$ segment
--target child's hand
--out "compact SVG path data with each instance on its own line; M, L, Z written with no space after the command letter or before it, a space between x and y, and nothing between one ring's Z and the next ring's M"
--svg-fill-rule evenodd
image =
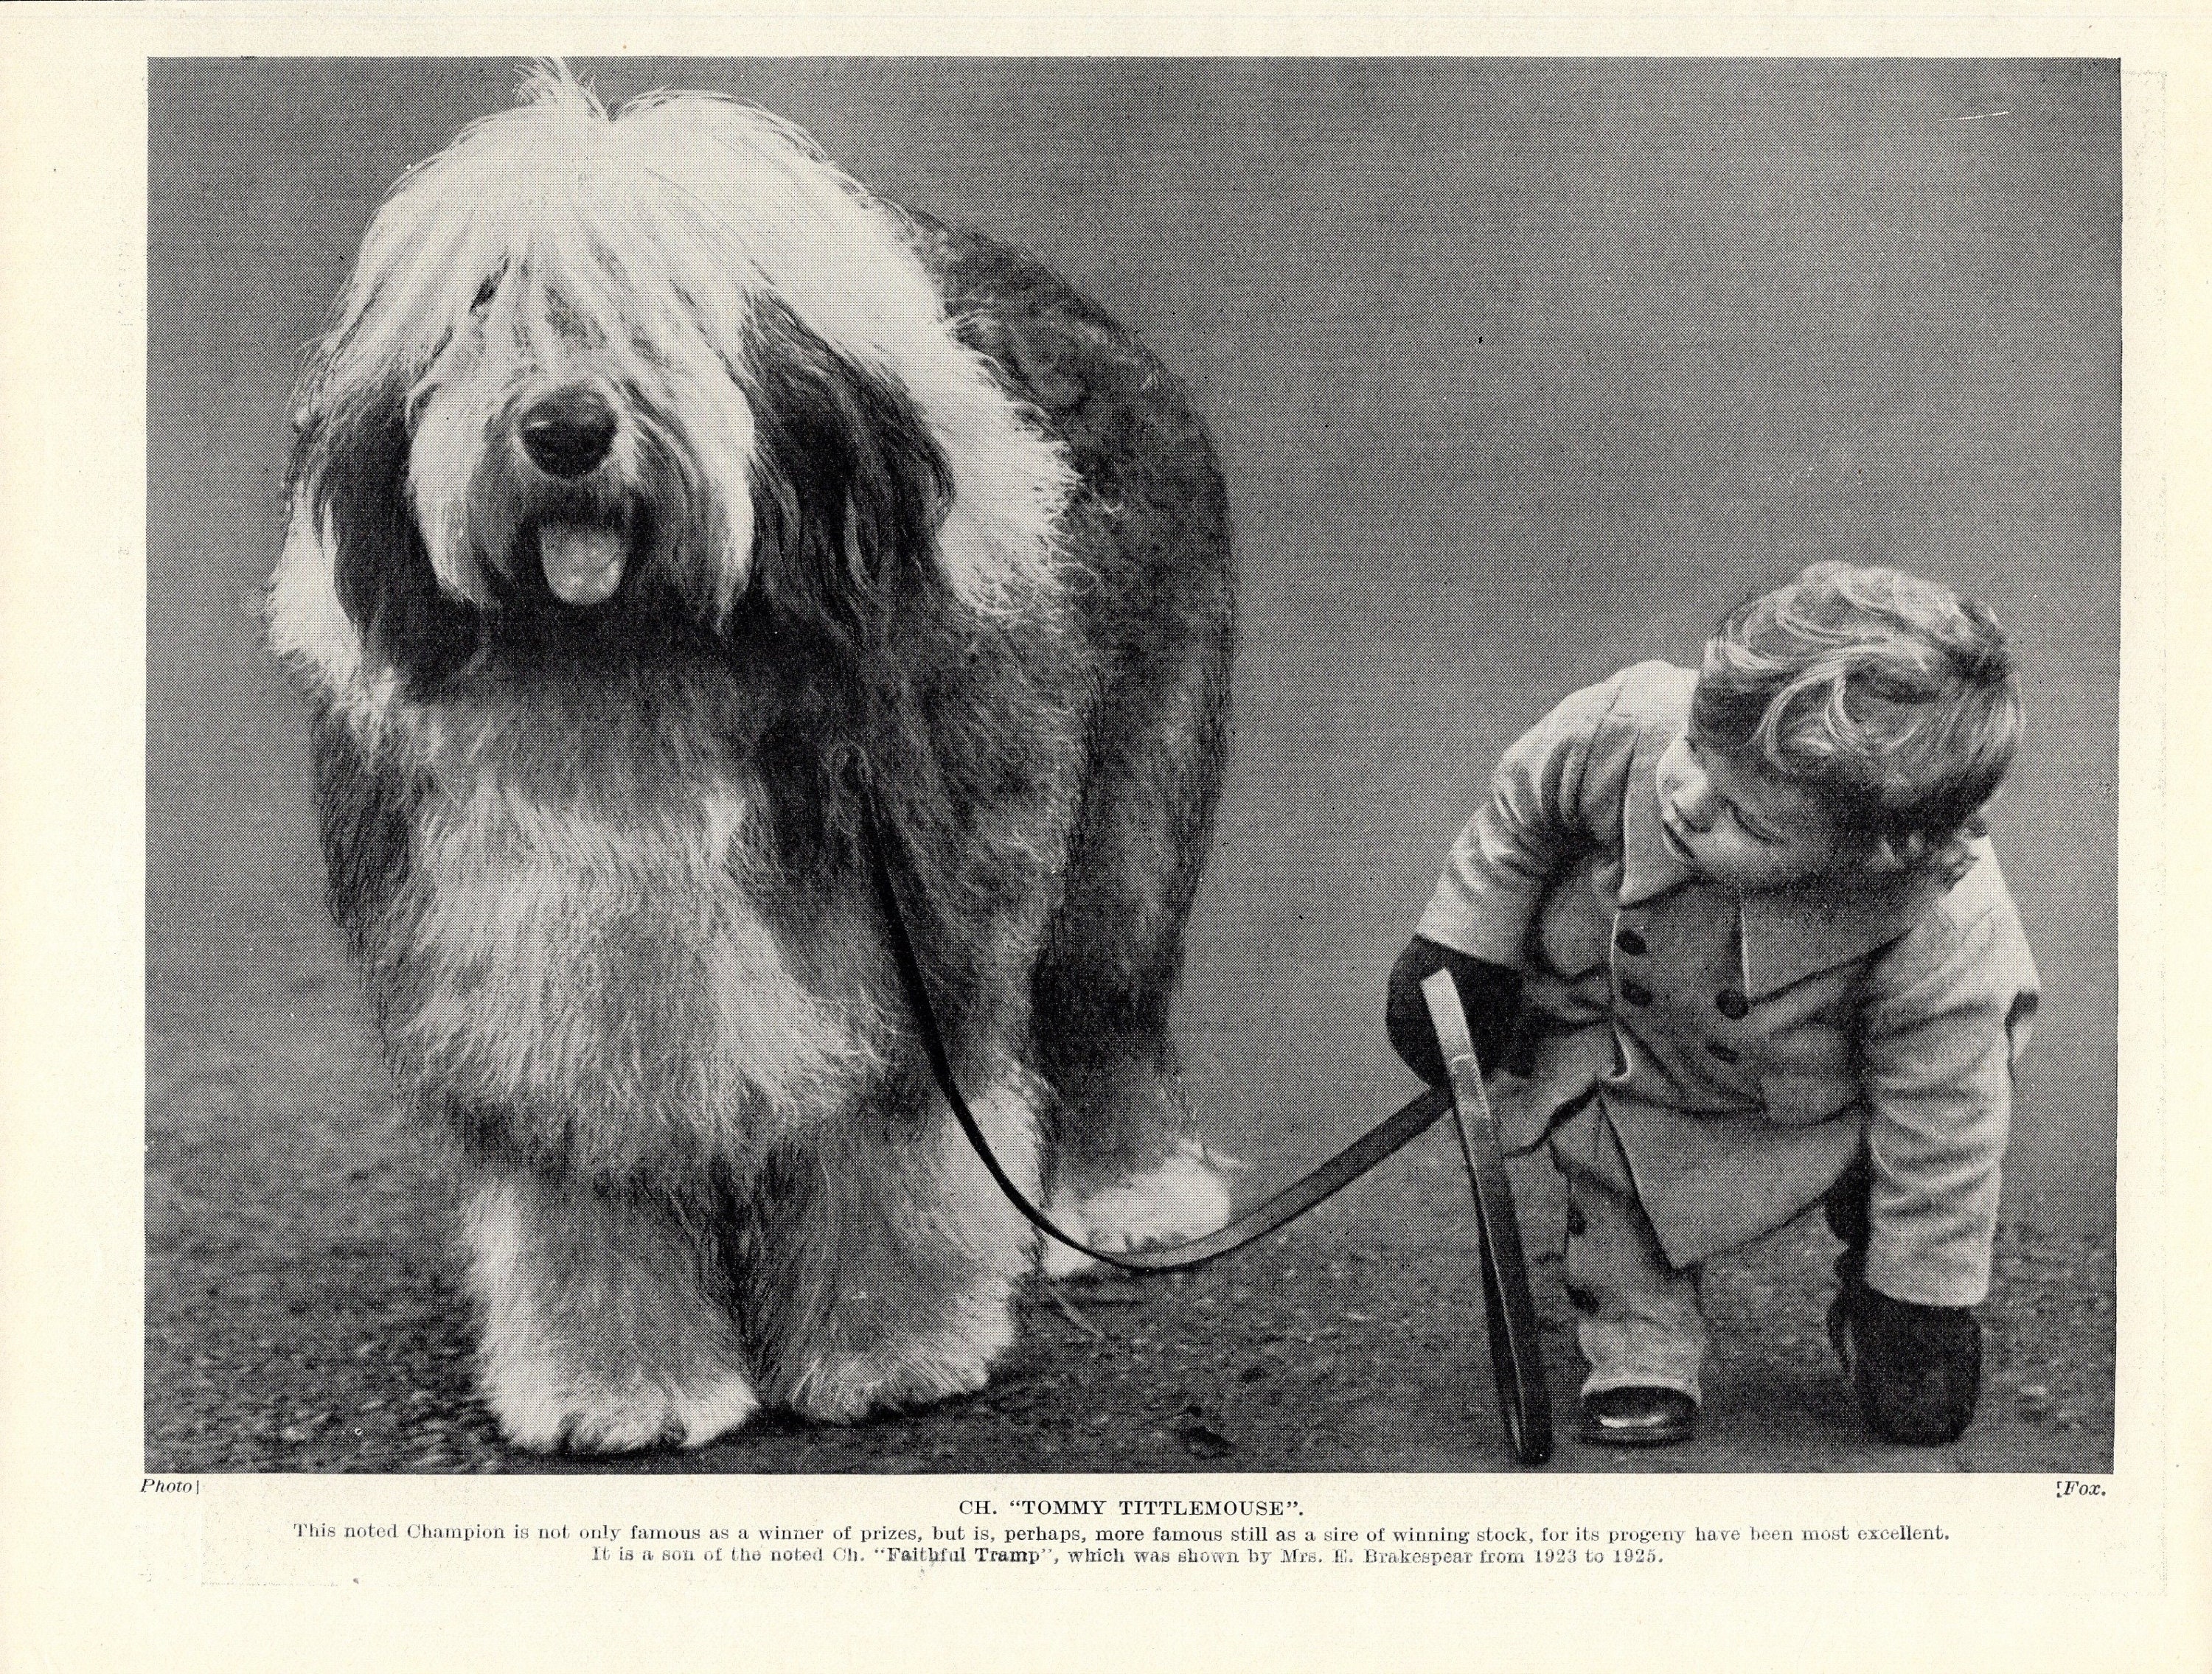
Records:
M1981 1344L1978 1324L1966 1308L1934 1307L1903 1301L1873 1289L1855 1272L1849 1272L1829 1315L1830 1337L1850 1378L1863 1417L1877 1435L1889 1441L1918 1444L1948 1442L1962 1434L1972 1419L1980 1384Z
M1393 1047L1408 1067L1431 1085L1443 1085L1449 1077L1419 985L1438 969L1450 970L1466 1012L1474 1050L1486 1070L1499 1067L1512 1039L1521 992L1520 973L1416 935L1395 965L1389 981L1385 1028Z

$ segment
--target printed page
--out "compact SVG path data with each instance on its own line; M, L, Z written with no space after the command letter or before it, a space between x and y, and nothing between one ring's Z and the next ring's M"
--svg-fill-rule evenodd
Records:
M736 16L96 6L10 9L0 106L6 364L4 1252L6 1661L31 1668L677 1665L736 1655L953 1667L1112 1651L1152 1664L1440 1665L1621 1643L1652 1666L2196 1667L2208 1653L2197 1066L2187 1051L2196 667L2202 55L2187 30L2128 16L1468 19L1318 13ZM2031 949L1971 1425L1934 1446L1874 1434L1837 1356L1831 1179L1771 1148L1711 1152L1689 1221L1754 1234L1668 1268L1704 1336L1693 1434L1666 1447L1599 1446L1583 1422L1590 1327L1565 1140L1517 1128L1542 1077L1493 1077L1532 1313L1523 1323L1552 1440L1514 1452L1468 1163L1449 1115L1310 1214L1188 1273L1087 1269L1020 1219L957 1130L888 949L894 910L995 1161L1071 1234L1112 1247L1200 1234L1352 1142L1421 1094L1384 1033L1385 987L1504 750L1569 696L1633 666L1682 694L1726 613L1824 559L1897 566L1985 603L2008 637L2027 726L1988 838ZM1717 1015L1680 1023L1709 1075L1764 1111L1789 1066L1724 968ZM1538 953L1571 975L1616 961L1612 897L1588 949L1554 925ZM888 832L893 907L869 888L866 829ZM1630 1143L1632 1184L1689 1163Z

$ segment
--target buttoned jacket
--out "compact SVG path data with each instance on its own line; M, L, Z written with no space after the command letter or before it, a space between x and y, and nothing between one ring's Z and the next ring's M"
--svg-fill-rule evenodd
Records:
M1505 753L1485 802L1460 835L1418 929L1432 940L1524 973L1524 1000L1539 1028L1533 1074L1493 1077L1493 1095L1510 1147L1530 1149L1561 1122L1610 1119L1629 1161L1638 1197L1670 1261L1686 1266L1778 1227L1819 1199L1864 1146L1874 1164L1869 1283L1902 1301L1965 1307L1985 1295L2015 1064L2035 1008L2037 976L2017 912L1985 839L1955 884L1917 874L1868 874L1739 897L1698 877L1661 841L1656 764L1686 723L1693 674L1649 662L1571 696Z

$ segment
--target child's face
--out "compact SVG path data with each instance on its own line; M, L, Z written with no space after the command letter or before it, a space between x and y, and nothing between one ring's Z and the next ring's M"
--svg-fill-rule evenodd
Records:
M1874 849L1866 839L1842 832L1816 800L1797 786L1771 778L1692 742L1686 731L1672 743L1657 765L1657 785L1663 840L1676 857L1705 880L1737 894L1757 894L1818 877L1862 875L1875 870Z

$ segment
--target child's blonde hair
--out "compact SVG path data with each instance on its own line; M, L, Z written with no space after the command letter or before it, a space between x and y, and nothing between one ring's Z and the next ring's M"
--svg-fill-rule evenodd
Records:
M2022 731L2023 714L2005 634L1988 609L1938 584L1887 568L1827 561L1808 567L1792 583L1738 606L1705 645L1690 722L1696 739L1819 798L1842 828L1877 840L1905 864L1960 870L1965 839L1981 833L1980 813L2008 771Z

